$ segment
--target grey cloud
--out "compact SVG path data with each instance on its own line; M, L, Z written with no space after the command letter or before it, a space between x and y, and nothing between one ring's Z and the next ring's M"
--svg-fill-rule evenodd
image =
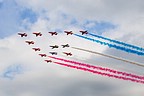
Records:
M109 96L113 96L115 94L115 90L118 90L118 88L116 88L112 85L102 82L86 82L80 81L82 82L77 82L71 85L72 86L67 86L63 92L62 96L107 96L105 95Z
M23 73L24 69L21 64L16 64L8 66L3 72L2 75L3 78L14 79L16 75Z
M127 81L119 80L111 78L106 77L102 77L95 75L87 73L81 74L78 71L74 72L72 70L63 68L56 67L52 69L51 67L42 65L43 63L40 62L39 58L34 57L33 52L29 51L31 47L26 47L23 42L19 42L21 44L15 44L9 47L13 48L12 56L13 58L28 62L32 62L28 66L34 68L30 72L20 75L22 76L17 76L17 79L10 81L5 80L0 80L0 95L5 96L64 96L70 96L74 95L79 96L129 96L127 95L135 96L137 95L142 96L143 90L143 85ZM69 1L65 0L57 1L49 0L45 1L37 0L17 0L18 4L24 7L30 8L35 12L39 14L38 20L30 26L31 32L39 30L46 32L49 30L53 30L58 29L56 30L68 29L72 29L76 30L82 28L78 25L83 24L83 21L87 20L102 21L100 20L113 22L111 24L119 24L118 28L117 28L116 32L119 34L123 34L122 37L117 37L121 40L127 41L128 40L135 42L135 41L129 39L134 37L135 35L131 32L132 35L126 35L129 31L127 26L124 27L123 30L119 29L120 27L125 25L128 21L129 29L135 28L131 22L129 25L129 21L133 22L133 20L143 16L143 4L144 4L142 0L133 1L127 0L118 1L110 0L109 1L103 0L75 0ZM97 62L98 61L106 64L101 64L104 66L125 71L130 72L134 71L134 73L142 73L143 69L115 60L103 57L99 57L93 54L90 59L86 59L87 63L92 62L89 64L102 65ZM143 57L140 57L116 50L110 49L106 49L103 53L109 54L137 61L143 63ZM60 37L56 38L50 37L50 39L38 39L37 43L42 44L41 42L48 40L46 47L51 41L56 41ZM66 79L65 77L60 77L60 74L64 74L60 71L67 73ZM111 37L115 37L113 30L111 33L107 32L106 36L110 33ZM71 20L75 20L73 25L77 26L68 25L73 21ZM101 79L101 81L98 81L90 77L92 76L97 79ZM70 75L69 71L73 72L74 76ZM64 19L63 13L67 15ZM42 14L43 10L47 11ZM143 28L142 24L139 28ZM16 39L14 42L20 41ZM121 21L125 22L122 25ZM61 36L61 41L64 36ZM139 20L137 23L139 27ZM17 55L15 58L13 54ZM141 37L141 41L144 39ZM0 50L6 50L1 48ZM40 65L37 65L39 61ZM55 70L59 68L59 71ZM59 74L53 74L57 72ZM87 80L83 80L84 77ZM138 90L132 90L136 88ZM46 69L47 71L42 72ZM140 39L136 37L135 39ZM78 42L81 44L81 41ZM19 45L19 47L15 46ZM84 60L81 62L85 62ZM46 48L47 53L47 47ZM78 53L81 54L81 52ZM2 51L5 52L7 51ZM6 55L5 58L6 60Z
M25 82L26 80L24 82L18 81L9 82L8 85L3 85L0 87L3 87L1 91L6 96L10 96L8 95L15 96L23 96L25 94L33 96L42 96L46 95L59 96L99 96L99 95L103 96L107 95L108 96L114 96L120 94L118 91L119 90L122 88L117 85L114 85L106 83L107 82L97 81L98 82L83 80L81 81L77 79L77 80L62 78L55 78L51 77L51 78L44 79L44 78L34 80ZM50 80L48 79L52 79L52 81ZM59 80L56 80L57 79ZM58 81L60 82L57 82ZM51 83L52 82L54 83Z

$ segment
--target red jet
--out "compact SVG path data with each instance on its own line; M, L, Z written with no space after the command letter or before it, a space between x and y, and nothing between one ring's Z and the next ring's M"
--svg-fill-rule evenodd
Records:
M40 32L34 32L32 33L36 35L36 38L38 36L42 36L42 33Z
M87 34L88 34L87 30L85 31L78 31L82 33L82 35Z
M25 33L18 33L18 35L20 35L22 37L27 37L27 34Z
M46 57L48 55L44 54L38 54L42 57Z
M68 56L68 55L71 56L73 55L71 53L63 52L65 54Z
M73 34L72 31L64 31L68 36L69 34L72 35Z
M43 60L47 62L47 63L51 63L53 61L51 60Z
M55 35L59 34L56 32L49 32L52 36Z
M30 44L34 44L34 41L24 41L27 43L30 45Z
M31 48L36 51L40 51L40 48Z

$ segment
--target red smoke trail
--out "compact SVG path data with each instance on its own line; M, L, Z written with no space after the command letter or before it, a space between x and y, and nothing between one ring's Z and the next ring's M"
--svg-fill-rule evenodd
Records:
M144 76L139 76L134 74L123 72L122 72L115 70L111 69L98 66L96 66L88 64L78 62L64 59L51 56L48 57L59 60L66 62L71 63L78 65L83 66L90 68L91 68L103 71L107 71L112 73L120 75L119 74L126 76L128 76L134 78L141 79L139 80L144 80Z
M135 82L144 84L144 81L142 81L134 79L121 76L114 75L108 74L110 73L105 73L97 71L94 70L81 67L71 65L58 62L53 62L56 64L62 65L68 67L77 69L87 71L92 73L97 74L104 76L111 77L124 80Z

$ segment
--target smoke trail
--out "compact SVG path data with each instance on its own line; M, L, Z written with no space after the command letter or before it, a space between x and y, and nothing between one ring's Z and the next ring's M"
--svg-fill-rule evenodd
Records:
M139 66L144 67L144 65L141 64L133 61L131 61L121 58L114 56L104 54L97 52L92 51L80 48L72 47L71 48L84 51L89 52L95 54L96 54L107 57L111 58L125 62Z
M116 44L112 44L100 41L101 40L96 40L91 38L80 35L76 34L73 35L89 40L97 43L100 43L102 45L107 45L110 49L112 47L116 49L121 50L126 52L135 54L140 55L144 55L144 53L142 52L141 52L127 48L115 45Z
M101 36L89 33L89 35L99 38L109 41L115 43L120 44L127 47L130 47L137 50L144 51L144 48L137 46L129 44L119 41L108 38Z
M108 73L101 72L90 69L85 68L71 65L58 62L53 62L56 64L62 65L68 67L77 69L90 72L96 74L109 77L120 79L134 82L139 83L140 83L144 84L144 81L134 79L121 76L113 75L112 75Z
M144 80L144 77L143 76L139 76L134 74L123 72L122 72L115 70L111 69L98 66L96 66L88 64L78 62L64 59L51 56L48 57L59 60L70 63L77 65L84 66L86 67L95 69L103 71L107 71L112 73L120 75L119 74L126 76L129 76L130 77L139 79Z

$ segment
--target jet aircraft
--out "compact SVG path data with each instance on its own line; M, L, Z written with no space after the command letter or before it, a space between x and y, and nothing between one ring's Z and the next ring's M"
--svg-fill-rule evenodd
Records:
M67 45L60 45L64 48L67 47L70 47L69 44L65 44Z
M87 30L85 31L78 31L82 33L82 35L87 34L88 34Z
M34 36L35 34L37 38L37 36L42 36L42 33L40 32L33 32Z
M34 44L34 41L24 41L27 43L30 45L30 44Z
M64 52L62 52L68 56L72 56L72 55L71 51L70 53Z
M53 55L57 55L57 52L48 52Z
M72 31L64 31L68 36L69 34L72 35L73 34Z
M51 36L59 34L56 32L47 32L51 34Z
M51 63L53 61L51 60L44 60L48 63Z
M38 54L42 57L46 57L48 55L44 54Z
M53 45L55 46L49 46L53 48L52 49L60 47L57 45Z
M40 51L40 48L31 48L35 51Z
M20 35L22 37L27 37L27 34L25 33L18 33L18 35Z

